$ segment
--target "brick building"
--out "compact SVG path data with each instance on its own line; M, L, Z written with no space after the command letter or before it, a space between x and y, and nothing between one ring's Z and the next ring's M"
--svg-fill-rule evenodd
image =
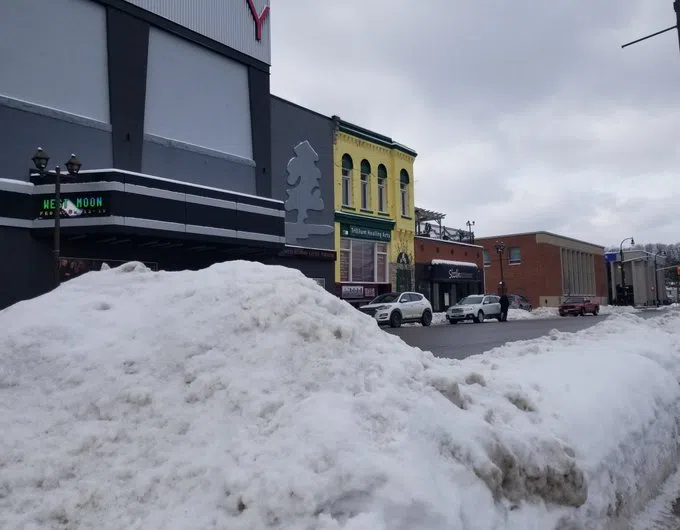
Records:
M470 231L448 228L441 224L446 215L416 207L416 236L414 242L414 251L416 290L426 296L431 302L435 312L445 311L448 306L454 304L466 296L484 292L483 247L473 243L475 237Z
M477 239L476 243L483 247L484 269L487 292L499 291L501 279L501 255L503 275L507 293L518 294L526 297L534 307L545 306L557 306L565 295L574 294L587 295L599 300L603 304L607 304L607 284L604 257L604 247L547 232L502 235ZM502 254L497 253L495 246L502 242L505 248Z

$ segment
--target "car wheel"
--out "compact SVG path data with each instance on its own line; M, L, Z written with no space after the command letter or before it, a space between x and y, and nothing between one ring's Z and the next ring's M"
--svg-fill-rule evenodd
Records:
M585 309L581 309L581 312L580 310L579 316L585 316Z
M449 322L452 326L453 325L457 324L458 321L456 320L449 320Z
M483 311L480 310L475 318L473 319L475 323L482 323L484 320L484 315Z
M426 309L423 313L421 319L421 324L424 326L430 326L432 322L432 315L431 311Z
M596 316L599 314L599 308L600 307L596 306L593 312L593 315Z
M391 314L390 319L390 326L393 328L398 328L401 326L402 320L402 316L400 312L399 311L395 311Z

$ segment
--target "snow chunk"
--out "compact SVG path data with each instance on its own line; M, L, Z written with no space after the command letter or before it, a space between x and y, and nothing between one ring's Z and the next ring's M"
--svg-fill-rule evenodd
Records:
M437 259L433 259L431 262L432 265L442 265L461 266L478 268L477 264L473 262L456 261L450 260Z

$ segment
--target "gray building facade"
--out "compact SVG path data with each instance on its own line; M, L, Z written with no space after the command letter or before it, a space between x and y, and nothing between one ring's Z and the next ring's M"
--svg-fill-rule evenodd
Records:
M272 199L272 133L270 99L270 0L208 0L191 3L166 0L4 0L0 20L0 71L12 74L0 76L0 254L0 307L46 292L56 284L51 235L58 214L62 224L62 274L65 279L99 266L134 259L162 269L198 268L229 259L267 260L282 253L286 247L284 199ZM31 157L39 145L51 155L50 169L77 153L84 166L76 181L62 183L62 204L55 205L54 174L29 176ZM97 203L97 208L80 207Z
M271 262L300 269L307 276L315 279L329 291L333 292L336 253L334 249L334 199L333 142L334 123L332 119L273 95L271 101L272 144L272 197L284 202L286 213L286 249Z
M657 255L641 250L629 250L623 250L623 266L628 296L628 303L638 306L655 306L658 299L662 303L666 298L665 275L663 270L657 270L666 266L666 258L662 255ZM623 305L621 286L622 280L622 264L620 252L611 252L606 254L607 262L607 275L611 302L618 305Z

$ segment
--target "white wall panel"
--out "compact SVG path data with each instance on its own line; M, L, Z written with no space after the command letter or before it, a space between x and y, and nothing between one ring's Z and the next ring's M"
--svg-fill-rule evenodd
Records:
M56 109L109 124L108 76L105 8L88 0L0 0L0 95Z
M181 25L198 33L266 63L271 64L270 13L263 19L261 41L256 40L256 26L247 0L125 0L129 3ZM258 15L263 13L264 8L269 6L269 0L252 0Z
M151 29L149 45L145 121L145 133L202 147L252 160L252 140L249 89L247 67L161 30Z

